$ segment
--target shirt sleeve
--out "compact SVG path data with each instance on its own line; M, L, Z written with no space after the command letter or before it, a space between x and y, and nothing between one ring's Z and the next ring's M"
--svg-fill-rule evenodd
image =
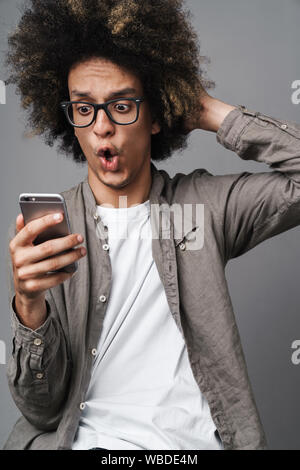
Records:
M12 397L16 405L28 421L39 429L47 431L56 429L61 418L68 390L68 384L71 372L71 360L69 356L66 339L61 325L56 307L51 295L50 290L46 291L47 317L44 323L38 329L33 330L22 324L16 312L15 305L15 293L11 257L8 249L6 262L7 268L7 278L9 294L9 303L13 335L12 342L12 352L8 361L7 372L8 383ZM15 235L15 229L11 224L8 235L8 244Z
M223 232L225 248L225 260L239 256L263 241L285 231L300 225L300 124L288 121L284 121L257 112L249 111L244 105L239 105L226 116L219 129L216 136L218 142L228 149L234 152L243 159L266 163L272 171L256 173L245 172L234 175L222 176L226 181L226 193L223 194L225 199L221 205L225 207L223 221Z

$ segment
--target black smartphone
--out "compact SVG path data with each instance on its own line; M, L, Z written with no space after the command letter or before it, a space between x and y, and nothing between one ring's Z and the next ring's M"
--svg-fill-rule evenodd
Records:
M69 219L66 206L65 201L62 195L58 194L28 193L23 193L19 195L19 205L24 218L24 223L26 224L31 221L49 214L59 213L59 212L64 214L63 220L59 223L47 228L40 234L36 238L33 242L34 246L49 240L66 236L71 234ZM77 271L78 267L77 260L69 265L66 266L55 271L51 271L48 273L61 272L67 272L69 273ZM71 251L67 250L59 254L61 254ZM47 259L52 258L50 257L46 258Z

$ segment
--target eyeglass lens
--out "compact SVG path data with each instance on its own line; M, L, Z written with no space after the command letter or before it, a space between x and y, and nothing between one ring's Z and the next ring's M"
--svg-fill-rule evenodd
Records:
M108 104L108 110L114 120L118 123L124 124L129 123L135 120L137 116L137 103L131 100L121 99L120 101L114 102ZM68 115L71 121L74 125L81 126L85 126L90 125L92 121L94 116L94 110L93 106L79 102L69 104L68 109Z

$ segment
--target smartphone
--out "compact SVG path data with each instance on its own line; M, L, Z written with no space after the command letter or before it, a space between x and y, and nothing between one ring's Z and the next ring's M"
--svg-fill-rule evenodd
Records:
M33 242L34 246L52 239L68 236L71 233L69 219L66 206L65 201L62 195L58 194L32 193L23 193L19 195L19 205L24 218L25 225L31 221L49 214L60 212L64 214L63 221L50 227L49 227L39 234ZM70 273L77 271L78 267L77 260L71 264L54 271L49 271L49 273L66 272ZM68 253L71 250L67 250L59 254ZM51 256L45 259L51 258Z

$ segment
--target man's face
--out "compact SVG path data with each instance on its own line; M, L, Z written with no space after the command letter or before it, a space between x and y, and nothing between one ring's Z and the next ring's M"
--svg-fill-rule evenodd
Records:
M160 126L152 120L148 103L145 101L140 104L140 112L138 120L134 123L129 125L118 125L111 121L103 109L99 110L95 121L89 127L73 129L88 163L89 180L96 184L100 184L113 189L119 189L131 184L140 177L146 168L150 169L151 149L151 135L160 132ZM127 98L131 97L136 98L143 97L143 88L139 78L108 60L95 58L75 66L69 73L68 82L70 101L83 101L98 104L120 97ZM98 154L99 148L106 145L112 147L119 156L118 168L114 171L103 168ZM129 87L132 91L125 93L121 91ZM73 90L80 93L84 92L84 96L78 96ZM120 90L120 94L116 95Z

